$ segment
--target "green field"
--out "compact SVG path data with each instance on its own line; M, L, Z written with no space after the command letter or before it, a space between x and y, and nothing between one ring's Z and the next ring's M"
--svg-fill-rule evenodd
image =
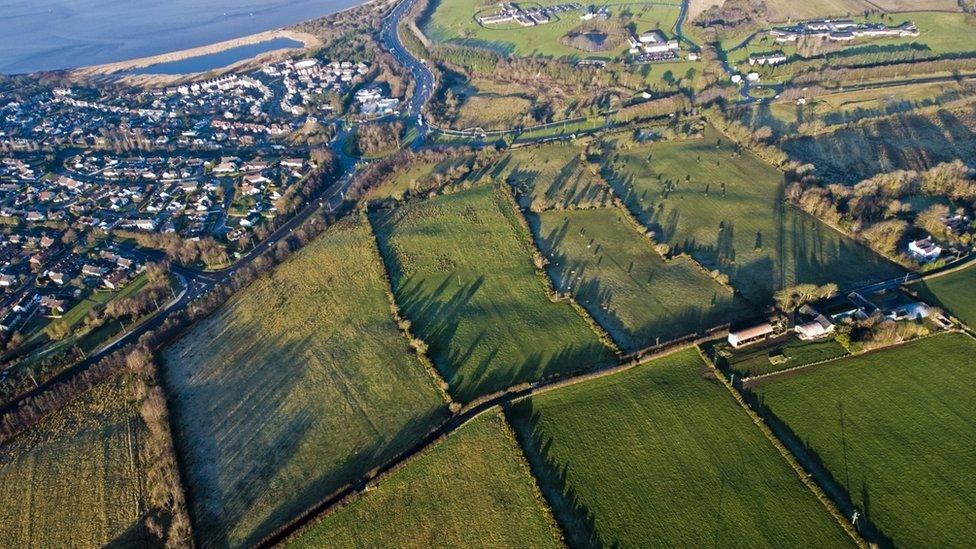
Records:
M976 106L970 106L940 111L933 114L908 113L848 127L817 136L803 136L785 141L781 147L794 160L815 165L818 173L829 183L855 183L879 172L906 169L924 170L936 164L976 155ZM849 154L850 151L862 151L862 154Z
M618 208L545 212L530 217L539 247L549 258L548 270L558 291L574 293L577 300L607 330L622 349L631 351L693 333L758 314L746 301L733 297L732 292L701 271L690 258L680 257L666 263L652 247L652 242L642 236Z
M378 486L323 519L294 539L290 547L560 547L561 535L534 481L517 444L500 412L493 410L478 417L381 482Z
M557 390L514 405L508 414L571 546L778 547L839 547L851 545L845 533L719 382L704 375L705 366L695 350L687 350L618 374Z
M619 158L606 160L604 176L646 226L654 230L657 240L670 244L675 250L687 252L709 269L717 268L730 276L733 286L754 303L767 304L776 290L801 282L821 283L836 282L843 288L900 275L900 269L817 220L784 204L782 174L747 151L737 152L735 145L709 126L701 139L662 142L619 151Z
M219 310L195 325L187 334L164 352L166 386L172 403L174 428L183 459L197 532L207 546L250 545L315 502L400 452L446 417L446 405L432 379L412 353L392 319L384 285L382 268L366 223L339 222L268 275L260 277Z
M724 342L711 346L710 351L716 362L728 367L743 376L756 376L840 357L848 353L846 349L832 338L818 341L802 341L793 334L786 337L750 345L744 349L734 350L731 346Z
M845 488L859 510L899 547L961 547L969 545L976 536L976 475L971 474L976 468L976 414L972 405L976 400L976 384L972 375L976 341L963 334L947 334L928 338L894 348L846 359L789 378L772 381L755 389L767 407L819 456L838 483Z
M499 11L497 4L484 2L480 0L431 0L438 2L429 20L422 23L423 30L428 37L439 42L490 49L504 55L580 58L613 58L625 53L628 47L626 43L614 50L589 53L560 42L560 38L576 27L580 26L582 11L569 11L557 15L558 20L547 24L531 27L523 27L513 21L497 25L483 26L474 18L478 14L485 15ZM591 5L609 7L614 18L623 10L627 10L633 14L631 19L639 32L659 28L671 36L673 27L680 10L680 4L676 2L669 3L642 1L629 3L613 2L604 0ZM532 2L519 4L527 8L560 4L562 0L546 0L540 3Z
M134 405L128 401L128 389L119 377L99 385L44 420L35 427L0 448L0 547L91 547L108 545L139 546L150 542L142 521L147 505L144 473L140 459L140 441L146 434L144 425Z
M551 144L516 149L500 160L490 173L498 180L505 180L513 187L522 208L537 211L553 208L563 209L574 207L585 208L610 204L609 189L598 176L591 173L585 162L580 160L581 147L572 143L558 142Z
M911 287L917 290L925 301L943 308L949 313L972 327L976 326L976 268L971 267L928 280L921 281Z
M372 219L393 283L397 302L414 326L413 331L429 345L429 354L457 400L465 403L480 395L552 374L569 372L611 362L613 357L570 304L550 302L532 263L528 238L516 221L516 213L492 185L487 185L373 214Z
M468 162L472 159L467 156L460 156L437 161L417 160L405 168L400 169L382 183L368 192L366 196L366 200L380 200L388 198L394 198L399 199L410 193L422 193L437 188L433 178L439 175L444 175Z

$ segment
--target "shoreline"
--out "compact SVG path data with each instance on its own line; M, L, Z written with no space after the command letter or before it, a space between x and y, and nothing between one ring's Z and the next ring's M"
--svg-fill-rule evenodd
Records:
M221 71L232 67L237 64L272 54L310 49L320 46L323 42L313 35L286 29L277 29L187 49L174 51L156 55L109 63L76 68L67 71L70 75L84 77L103 76L164 63L170 63L213 54L239 47L261 43L280 38L287 38L303 43L302 47L286 48L271 50L227 66L218 68L212 71ZM161 76L184 77L199 73L188 73L180 75L137 75L140 76Z
M366 0L359 4L341 9L329 14L305 20L286 27L261 32L191 48L120 61L53 71L38 71L30 74L37 74L62 72L73 78L82 78L103 77L111 75L128 79L156 79L170 81L180 80L208 72L223 72L242 65L288 52L313 49L322 45L322 41L313 34L292 30L295 26L312 21L331 18L356 9L394 3L398 0ZM268 51L223 67L204 72L163 75L119 75L115 73L148 67L156 64L176 62L191 58L217 53L241 46L250 45L272 40L278 38L287 38L303 43L301 48L282 48Z

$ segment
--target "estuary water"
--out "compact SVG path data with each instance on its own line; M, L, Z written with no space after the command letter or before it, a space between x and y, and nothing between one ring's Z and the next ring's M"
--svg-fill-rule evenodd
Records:
M275 38L269 40L230 48L216 52L174 61L159 63L128 71L129 74L138 74L177 75L209 71L227 66L242 60L249 59L262 53L281 49L302 47L304 43L288 38Z
M81 67L138 58L201 46L278 28L330 14L360 4L363 0L0 0L0 73L11 74Z

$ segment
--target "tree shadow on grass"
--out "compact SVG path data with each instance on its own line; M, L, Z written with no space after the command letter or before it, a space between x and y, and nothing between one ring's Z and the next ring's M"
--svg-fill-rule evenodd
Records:
M538 482L541 490L563 532L570 547L584 547L591 548L618 547L618 542L604 539L598 529L597 524L598 517L586 504L568 480L570 464L561 462L550 453L554 439L539 427L541 413L535 410L531 399L526 399L505 406L505 415L512 426L529 462L531 470Z

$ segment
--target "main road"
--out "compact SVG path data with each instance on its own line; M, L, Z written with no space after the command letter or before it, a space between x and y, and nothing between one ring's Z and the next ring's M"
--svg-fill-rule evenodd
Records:
M416 0L402 0L383 21L379 36L380 41L397 61L411 72L415 85L414 92L407 105L405 116L416 125L416 136L412 145L414 149L420 148L426 141L428 126L423 118L423 107L432 95L437 81L433 73L423 60L416 57L403 46L398 34L398 27L404 16L416 2Z

